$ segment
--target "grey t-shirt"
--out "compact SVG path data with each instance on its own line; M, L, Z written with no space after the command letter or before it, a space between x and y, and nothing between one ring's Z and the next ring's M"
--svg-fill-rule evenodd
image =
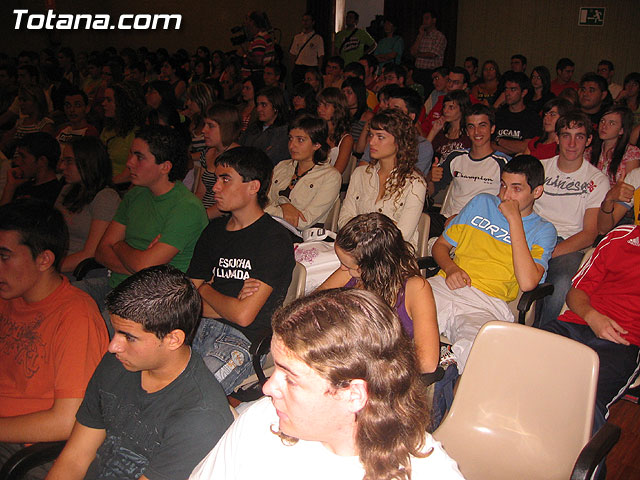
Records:
M233 420L226 397L220 385L207 368L199 355L192 351L191 358L185 370L171 383L157 392L147 393L141 386L141 372L128 372L114 354L108 353L102 359L88 385L83 402L76 416L78 422L86 427L106 430L106 437L86 475L86 479L137 479L143 474L151 480L187 478L193 469L214 446Z
M105 188L99 191L91 202L83 208L80 212L72 213L63 205L63 200L73 185L66 185L62 190L56 201L55 205L64 215L69 231L69 246L68 255L79 252L83 249L90 232L91 224L93 220L101 220L107 222L111 221L115 213L120 202L120 198L117 192L111 188Z

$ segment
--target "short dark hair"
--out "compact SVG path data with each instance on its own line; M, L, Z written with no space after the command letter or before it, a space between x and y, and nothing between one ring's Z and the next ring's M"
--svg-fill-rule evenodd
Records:
M593 72L589 72L584 74L581 78L580 82L580 86L587 82L592 82L597 84L599 89L603 92L608 92L608 85L606 80L601 76Z
M140 139L146 142L158 165L168 161L173 165L168 175L169 182L173 182L183 179L187 172L188 157L187 159L187 147L183 139L179 132L169 126L159 125L147 125L138 131L135 137Z
M518 155L506 164L503 169L503 173L520 174L525 175L526 180L531 189L532 190L541 185L543 185L545 178L544 168L539 159L531 155Z
M390 91L390 98L396 98L400 99L404 101L409 114L413 113L415 116L414 122L417 120L423 105L422 104L422 100L418 92L409 87L401 87Z
M531 86L530 81L528 77L525 73L522 72L506 71L502 78L505 83L510 82L517 83L522 90L526 90L531 91Z
M264 69L269 68L273 69L274 73L278 79L279 80L281 79L282 73L282 67L279 63L273 62L271 62L266 65L265 65Z
M359 20L359 15L356 11L352 10L346 12L346 15L353 14L355 17L357 23Z
M473 56L469 56L464 59L464 62L468 62L467 61L471 62L474 67L475 68L477 69L479 65L479 63L478 58L477 58Z
M516 60L520 60L523 65L526 65L527 63L527 57L521 54L515 54L511 56L511 60L518 59Z
M48 168L55 171L60 158L60 147L56 139L49 134L44 132L38 132L34 133L28 134L22 138L17 140L16 144L16 148L23 148L26 150L37 159L43 156L47 159Z
M393 62L385 65L383 68L384 73L394 73L398 78L402 78L406 79L407 73L406 69L402 66L394 63Z
M85 106L89 104L89 102L87 94L81 89L77 87L73 86L69 87L65 90L64 98L78 95L82 97L85 104Z
M251 11L248 16L254 23L258 29L262 30L268 28L269 23L267 18L265 12Z
M586 131L587 136L591 136L593 132L592 124L588 116L579 110L573 110L563 116L559 117L556 123L555 131L558 136L564 128L577 128L584 127Z
M610 71L614 71L614 65L610 60L602 59L598 64L598 66L603 65L607 66Z
M344 71L346 73L354 73L356 76L360 78L364 78L365 74L365 69L363 65L358 62L351 62L345 66Z
M17 71L22 70L23 70L33 79L35 84L38 84L40 80L40 74L38 70L35 66L28 64L24 64L17 67Z
M437 73L444 77L445 77L449 74L450 70L448 67L442 66L433 70L433 73Z
M343 58L339 56L333 56L329 58L328 57L327 63L334 63L339 65L341 69L344 69L345 63Z
M314 115L308 114L302 114L298 116L290 123L289 132L294 129L302 129L308 136L313 144L319 144L320 148L314 152L313 160L314 164L321 164L326 162L329 149L329 145L327 144L328 132L328 127L326 121Z
M421 16L425 17L423 16L428 13L430 14L432 18L439 18L439 16L436 11L435 9L430 8L423 10L423 15Z
M626 86L629 82L633 82L638 84L639 86L640 84L640 73L638 72L631 72L625 76L623 83L623 86Z
M480 103L472 105L468 110L464 119L465 123L466 123L468 117L474 115L487 115L490 122L490 126L495 125L495 110L490 107Z
M365 54L359 59L361 60L365 60L370 68L372 67L375 68L379 65L379 62L375 56L371 54Z
M470 76L467 70L462 67L457 66L453 66L449 71L449 74L454 73L463 75L464 79L464 83L469 84L470 80Z
M564 70L567 67L575 67L575 64L571 59L564 57L560 59L559 59L557 63L556 64L556 71L560 70Z
M19 199L0 207L0 231L16 231L20 236L20 243L28 247L34 260L39 255L46 250L50 250L55 256L53 267L59 273L61 263L67 253L69 235L66 223L61 212L41 200L35 199Z
M271 104L276 114L276 117L272 125L274 127L287 124L290 116L289 106L285 100L284 93L280 87L274 86L266 86L256 93L256 101L258 96L263 96L267 98Z
M191 280L181 271L170 265L160 265L144 269L128 277L107 295L105 301L109 313L134 322L141 324L145 331L155 334L159 339L163 339L167 334L176 329L182 330L185 334L185 344L190 345L197 329L201 313L201 297Z
M258 203L263 209L268 202L268 193L270 186L273 168L273 164L267 155L261 150L254 147L249 147L241 146L224 151L215 161L216 166L220 165L232 168L241 176L244 182L256 180L260 181L260 187L257 197Z

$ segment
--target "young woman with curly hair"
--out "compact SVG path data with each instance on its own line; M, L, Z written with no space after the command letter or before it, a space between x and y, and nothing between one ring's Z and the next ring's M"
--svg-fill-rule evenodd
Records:
M351 123L351 118L346 97L341 90L335 87L328 87L321 91L317 98L318 102L317 112L319 117L326 121L329 129L329 134L327 139L330 149L328 157L329 163L333 166L342 174L346 169L351 157L354 141L350 133Z
M405 240L416 246L418 237L417 225L423 208L426 192L426 183L421 173L415 168L417 157L417 139L411 118L398 110L384 110L372 117L369 138L371 163L357 167L352 175L347 193L341 209L338 224L341 228L352 218L359 214L377 211L386 215L394 221L402 233Z
M126 165L130 152L130 148L136 133L142 122L144 111L143 97L139 86L130 82L123 82L106 88L103 103L105 118L104 127L100 135L100 139L105 145L112 163L113 181L116 184L128 182L130 178L130 173Z
M405 331L414 341L419 367L422 373L432 373L437 368L439 359L439 336L434 297L427 281L421 276L412 246L403 239L400 231L391 219L381 213L374 212L356 216L339 230L335 244L335 251L342 265L319 288L320 290L341 287L353 287L371 291L379 295L398 315Z

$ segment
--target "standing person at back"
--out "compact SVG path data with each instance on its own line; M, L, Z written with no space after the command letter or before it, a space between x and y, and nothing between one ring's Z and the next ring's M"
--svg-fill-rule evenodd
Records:
M432 72L437 68L443 65L444 55L447 43L445 36L436 28L436 24L438 16L434 10L426 10L423 15L423 22L419 29L419 33L414 43L411 48L411 53L415 58L414 80L422 84L425 90L425 95L429 95L433 88L431 77Z
M366 30L357 28L359 18L359 14L352 10L347 12L345 19L345 28L336 34L334 46L334 54L342 57L346 65L352 62L358 62L364 54L368 54L374 51L376 47L376 42Z
M309 67L321 67L324 59L324 42L322 37L314 30L315 24L315 20L311 13L307 12L302 16L302 31L294 36L289 53L294 67L292 73L292 83L294 86L304 81L305 74Z

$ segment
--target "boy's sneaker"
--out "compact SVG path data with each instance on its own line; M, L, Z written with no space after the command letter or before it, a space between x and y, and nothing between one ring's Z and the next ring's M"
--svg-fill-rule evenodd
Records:
M451 365L457 364L457 361L451 345L442 345L440 348L440 360L439 364L445 371L447 367Z

